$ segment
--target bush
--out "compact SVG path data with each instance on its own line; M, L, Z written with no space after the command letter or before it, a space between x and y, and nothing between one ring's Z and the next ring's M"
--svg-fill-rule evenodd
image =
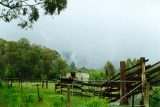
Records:
M85 105L85 107L109 107L109 100L107 99L101 99L97 97L92 97Z
M152 91L150 95L150 107L159 107L160 103L160 89L156 89Z

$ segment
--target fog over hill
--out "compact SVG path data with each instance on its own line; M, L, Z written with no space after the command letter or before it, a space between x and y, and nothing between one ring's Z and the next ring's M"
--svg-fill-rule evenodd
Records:
M38 22L34 24L33 29L25 30L21 29L16 26L16 21L9 23L5 23L2 21L0 21L0 37L9 40L17 40L23 37L27 38L33 43L37 43L56 50L61 53L63 57L67 59L70 64L73 60L77 66L82 67L95 68L99 69L103 68L106 61L109 60L113 62L118 68L119 64L119 61L124 60L128 58L138 58L142 56L150 59L151 63L160 60L160 50L159 48L160 44L159 40L160 40L160 0L68 0L68 6L60 15L56 15L52 17L46 16L45 15L38 20Z

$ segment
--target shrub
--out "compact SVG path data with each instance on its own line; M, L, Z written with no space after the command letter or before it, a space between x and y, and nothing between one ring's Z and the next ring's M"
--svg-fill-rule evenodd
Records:
M160 103L160 89L157 89L153 90L150 94L150 107L159 107Z
M87 103L86 101L85 107L109 107L109 100L107 99L103 99L96 97L92 97Z

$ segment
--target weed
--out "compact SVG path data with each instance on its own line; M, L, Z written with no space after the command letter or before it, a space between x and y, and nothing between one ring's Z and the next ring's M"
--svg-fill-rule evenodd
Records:
M109 107L108 104L109 104L109 100L105 99L101 99L97 97L94 97L90 98L90 99L85 105L85 107Z

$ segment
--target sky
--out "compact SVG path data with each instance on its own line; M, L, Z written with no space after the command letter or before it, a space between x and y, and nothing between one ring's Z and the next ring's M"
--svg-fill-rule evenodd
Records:
M46 16L42 14L38 22L33 25L33 29L25 30L17 27L17 21L13 21L10 23L6 23L0 20L0 38L3 38L7 40L17 40L24 37L28 39L32 43L36 43L56 50L61 53L62 57L66 59L70 62L74 61L78 67L83 67L99 69L104 68L105 62L109 60L112 61L115 66L119 67L119 62L128 58L133 58L146 57L146 59L150 59L150 62L153 63L160 60L160 22L160 0L68 0L68 4L66 9L59 15L50 16Z

